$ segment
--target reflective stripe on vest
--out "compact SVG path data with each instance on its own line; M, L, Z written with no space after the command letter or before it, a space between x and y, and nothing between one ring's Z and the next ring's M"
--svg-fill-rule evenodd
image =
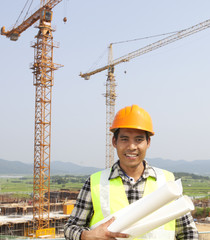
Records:
M102 171L91 175L91 193L94 211L94 213L90 222L90 227L106 217L129 205L129 204L122 181L120 177L114 179L108 180L110 173L110 169L106 169ZM146 183L143 197L151 193L161 186L167 181L174 180L173 174L167 171L158 168L154 168L157 176L157 181L152 177L148 177ZM174 220L146 234L139 239L148 239L153 240L160 239L159 237L161 236L161 240L174 240L175 224L175 220Z

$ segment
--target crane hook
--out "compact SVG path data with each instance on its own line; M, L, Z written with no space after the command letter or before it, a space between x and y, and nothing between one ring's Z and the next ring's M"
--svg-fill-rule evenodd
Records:
M68 22L67 21L67 17L64 17L63 20L64 23Z

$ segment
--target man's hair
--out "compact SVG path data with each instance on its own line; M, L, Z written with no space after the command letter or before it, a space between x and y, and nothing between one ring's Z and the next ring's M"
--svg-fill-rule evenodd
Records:
M117 130L116 128L116 131L114 133L114 137L116 140L117 141L120 129L119 127ZM149 139L149 134L146 130L145 132L146 136L147 143Z

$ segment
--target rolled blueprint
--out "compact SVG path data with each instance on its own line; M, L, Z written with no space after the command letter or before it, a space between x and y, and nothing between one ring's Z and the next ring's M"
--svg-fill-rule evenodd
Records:
M150 214L164 205L176 199L182 195L182 188L179 180L175 181L171 181L167 182L162 186L150 194L133 203L113 214L107 217L101 221L91 227L92 229L107 221L112 217L114 216L115 217L115 221L108 227L108 230L114 232L120 232L125 229L127 228L139 220Z
M130 237L126 239L130 240L134 238L139 237L150 231L163 225L177 218L182 216L187 213L193 210L194 210L194 206L190 198L186 196L182 196L182 197L177 200L176 200L171 203L166 205L154 212L148 216L140 220L136 223L130 226L126 229L121 232L126 233L130 235Z
M124 229L133 224L139 220L150 214L164 205L176 199L182 194L182 190L178 184L174 181L169 181L161 187L159 188L155 191L141 199L131 204L126 208L125 207L123 212L124 217L117 217L115 221L108 227L108 230L112 232L120 232Z

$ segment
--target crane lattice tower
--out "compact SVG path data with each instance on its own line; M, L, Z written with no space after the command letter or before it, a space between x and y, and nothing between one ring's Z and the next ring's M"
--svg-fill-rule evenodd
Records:
M34 146L34 165L33 198L33 214L34 230L49 228L50 197L50 166L51 132L51 112L52 90L54 75L54 70L55 70L62 66L53 62L53 48L59 46L53 40L53 30L51 26L52 16L52 9L63 0L40 0L40 8L37 10L20 24L7 31L5 31L4 25L1 29L1 35L4 35L13 41L17 41L21 34L22 33L39 20L38 31L35 42L32 46L34 49L34 62L31 68L33 69L34 76L35 96L35 123Z
M115 87L116 85L114 75L113 69L114 71L114 69L111 65L110 68L108 72L108 75L106 83L106 95L105 93L106 101L106 164L105 164L107 169L108 168L112 166L114 162L114 149L112 145L112 134L109 129L113 121L115 113L115 104L116 98Z
M35 125L34 148L34 168L33 203L33 217L35 221L37 229L49 228L50 197L50 166L51 132L51 110L53 78L54 80L53 72L58 68L53 62L53 48L58 46L53 41L52 28L51 26L52 12L48 10L44 10L38 27L39 31L36 37L36 42L32 46L34 49L34 63L32 67L34 75L35 97Z
M108 168L112 166L114 162L114 149L112 143L112 134L109 129L114 119L115 111L116 92L115 87L116 89L116 83L114 75L114 67L112 64L113 57L112 52L112 44L110 44L109 48L108 65L109 63L108 74L106 84L106 92L104 95L106 99L106 158L105 167Z

